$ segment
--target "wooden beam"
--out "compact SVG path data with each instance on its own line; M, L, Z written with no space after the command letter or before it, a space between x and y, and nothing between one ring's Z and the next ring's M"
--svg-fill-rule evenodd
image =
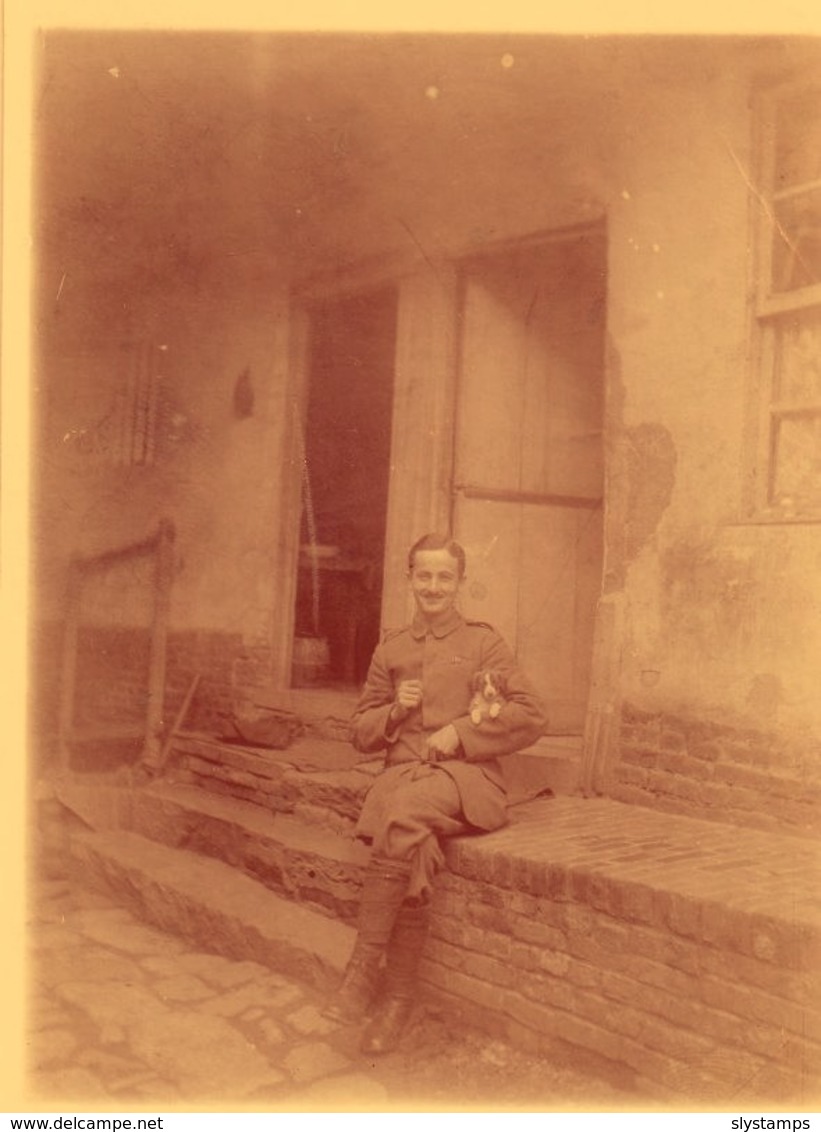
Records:
M164 525L174 528L168 520L163 520L157 532L145 539L93 555L74 558L75 568L82 573L90 572L99 569L104 570L123 561L153 553L157 548L163 537L161 532Z
M454 492L462 495L466 498L486 501L596 510L602 506L603 501L601 497L588 497L488 487L469 484L455 484Z

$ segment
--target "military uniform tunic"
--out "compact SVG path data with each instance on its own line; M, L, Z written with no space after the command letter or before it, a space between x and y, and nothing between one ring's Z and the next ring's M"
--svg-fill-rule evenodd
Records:
M470 828L490 831L506 823L506 800L499 758L531 744L543 733L546 721L539 697L517 665L510 650L498 632L486 623L466 621L454 610L442 623L431 627L419 616L406 628L391 635L376 648L353 720L353 745L364 754L386 750L385 770L378 776L365 799L356 834L373 842L375 853L412 860L421 849L415 884L424 888L441 859L435 835L452 835ZM496 719L485 718L477 726L468 715L475 672L488 669L500 672L505 678L505 701ZM427 738L449 723L458 733L461 748L454 756L432 764L427 761ZM398 723L389 718L399 684L405 680L421 680L422 703Z

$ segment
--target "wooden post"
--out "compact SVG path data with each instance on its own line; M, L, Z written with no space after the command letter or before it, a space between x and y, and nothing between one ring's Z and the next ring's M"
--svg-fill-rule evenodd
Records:
M392 470L389 491L382 617L383 626L396 627L406 623L412 610L406 578L408 548L417 537L430 531L447 530L450 518L454 429L458 299L457 277L452 265L432 264L400 281L391 457Z
M167 636L171 586L173 575L173 555L175 532L173 524L167 520L162 520L157 535L154 581L155 597L154 614L152 623L149 667L145 741L142 758L145 763L153 767L160 766L167 650Z
M73 731L79 618L82 587L81 573L77 560L73 558L69 564L66 594L66 615L62 648L62 658L58 726L59 759L61 770L68 770L70 766L71 752L71 735Z
M593 664L580 771L580 783L585 796L607 794L615 760L618 756L619 688L624 611L622 595L608 595L599 601L594 641Z

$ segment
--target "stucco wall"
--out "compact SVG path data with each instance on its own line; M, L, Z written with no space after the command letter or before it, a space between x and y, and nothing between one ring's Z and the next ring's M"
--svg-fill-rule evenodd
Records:
M274 599L279 529L277 502L282 473L283 437L291 413L287 395L288 319L285 298L270 284L268 290L204 287L199 294L172 293L132 314L128 324L109 321L90 326L69 308L64 315L66 327L53 328L37 361L39 394L34 402L40 441L37 482L38 611L47 619L61 616L67 556L91 554L139 539L152 532L163 515L172 519L177 530L171 625L176 628L224 629L267 638ZM108 408L104 389L121 379L126 360L118 343L130 336L164 346L157 440L153 465L125 467L114 462L97 445L92 452L77 442L78 429L94 431ZM255 395L251 415L240 417L234 411L235 383L246 369Z
M821 727L821 703L814 687L821 660L821 578L815 526L759 526L742 522L750 361L749 263L750 74L717 51L707 67L666 66L663 53L648 52L648 65L638 71L599 53L589 89L560 105L561 75L530 80L535 95L516 130L477 142L480 124L463 121L453 137L442 132L431 104L430 152L419 154L412 177L398 177L399 151L385 153L382 172L328 210L310 268L378 256L386 263L408 251L433 265L496 240L606 217L608 237L605 570L601 625L595 678L601 695L627 698L636 708L799 731ZM249 641L268 641L287 604L287 545L280 494L292 450L284 444L291 411L287 384L293 334L282 282L251 277L234 265L232 278L213 270L213 282L182 290L175 281L160 301L134 300L127 319L87 296L74 308L70 285L62 290L59 327L55 310L47 314L38 377L42 459L39 474L39 609L46 618L60 618L64 563L72 550L86 553L143 536L167 513L179 528L171 627L239 632ZM142 332L165 345L174 431L150 468L118 469L83 458L65 443L69 402L88 385L82 357L91 353L105 365L123 334ZM410 513L439 516L446 452L422 454L394 429L394 452L414 450L424 465L396 458L389 512L388 563L401 563ZM252 416L237 418L233 408L234 382L248 368L256 397ZM451 357L453 325L425 320L432 356ZM407 282L401 287L399 334L428 308ZM450 145L453 177L436 176L437 145Z
M704 84L660 90L642 115L642 128L620 150L616 166L622 181L610 208L609 313L610 359L607 590L622 599L624 633L619 692L627 699L650 709L697 713L718 721L800 730L821 725L815 675L821 664L821 580L816 527L809 525L759 525L744 520L743 501L749 454L744 448L751 371L749 222L750 118L747 90L730 74Z

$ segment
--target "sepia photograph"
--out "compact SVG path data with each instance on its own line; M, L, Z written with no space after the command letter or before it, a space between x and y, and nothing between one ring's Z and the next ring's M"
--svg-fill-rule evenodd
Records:
M31 211L30 460L25 942L25 1085L32 1110L168 1112L813 1112L821 1099L821 132L821 37L809 34L568 34L485 31L323 31L46 26L31 36Z

